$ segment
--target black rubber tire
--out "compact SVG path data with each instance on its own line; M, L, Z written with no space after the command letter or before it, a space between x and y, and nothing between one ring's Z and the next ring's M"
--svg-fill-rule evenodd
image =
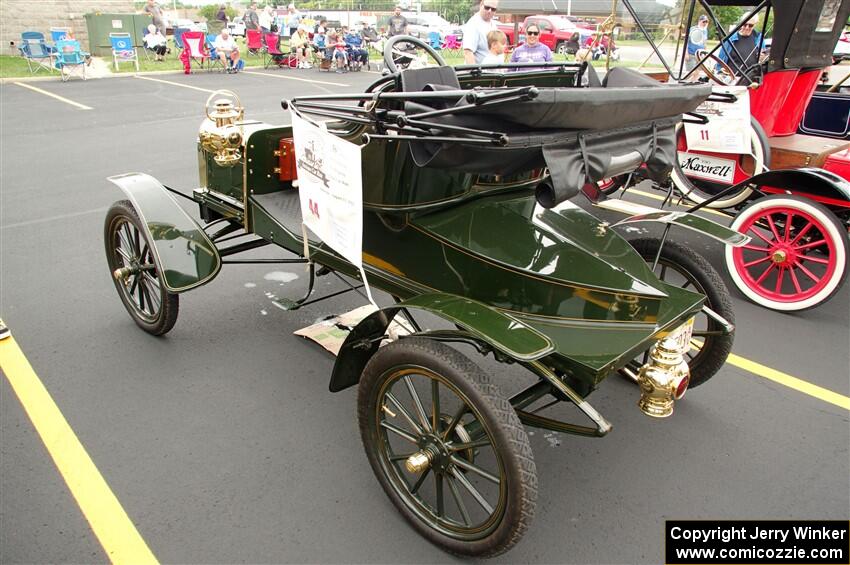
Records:
M358 392L358 420L363 444L370 464L379 482L393 503L409 523L425 538L451 553L467 556L490 557L506 552L522 538L534 515L537 496L537 473L528 437L512 406L479 366L455 350L441 343L421 337L407 337L380 348L369 361L362 374ZM383 386L393 377L394 371L411 366L429 370L449 382L464 394L492 435L490 437L502 460L504 477L507 483L505 501L501 514L485 536L474 540L461 540L441 532L410 509L394 487L380 460L376 414L378 397Z
M567 54L566 42L564 41L558 41L556 44L554 52L558 54L566 56Z
M691 281L692 285L687 288L706 295L706 305L733 325L735 321L731 298L727 287L714 267L703 256L680 244L667 240L658 263L678 272ZM698 353L688 361L691 374L689 388L694 388L708 381L725 363L732 349L734 338L734 332L728 335L706 336L702 347ZM647 262L652 264L657 254L660 240L653 238L630 240L630 243ZM701 323L707 330L718 331L722 328L719 323L705 314L697 314L705 318L705 323Z
M144 246L150 249L152 244L148 238L138 214L131 202L127 200L115 202L107 213L104 226L104 239L105 249L110 276L125 307L133 320L140 328L154 336L160 336L171 330L177 321L179 310L179 298L177 294L169 293L161 283L161 277L157 267L150 271L151 278L160 281L159 288L151 287L159 296L159 309L149 314L140 307L131 297L124 283L116 279L112 274L116 269L125 266L123 260L118 254L115 242L117 231L123 223L129 224L137 231L139 236L144 242ZM152 261L152 257L148 255L146 259Z

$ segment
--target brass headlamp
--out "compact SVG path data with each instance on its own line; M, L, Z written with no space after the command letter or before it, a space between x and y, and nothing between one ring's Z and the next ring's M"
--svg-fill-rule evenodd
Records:
M677 328L658 341L650 350L648 362L642 366L638 374L638 383L641 395L638 405L642 412L650 417L663 418L672 415L674 402L684 396L688 386L690 377L689 367L684 359L684 354L689 350L693 327L693 318Z
M202 124L199 133L199 141L203 149L212 154L216 164L225 167L233 167L240 162L242 155L243 134L240 126L236 124L244 119L244 109L235 93L225 90L221 90L213 93L208 99L205 106L205 111L207 118Z

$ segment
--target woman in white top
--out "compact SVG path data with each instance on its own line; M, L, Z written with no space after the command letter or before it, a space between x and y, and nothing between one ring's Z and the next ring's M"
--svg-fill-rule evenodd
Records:
M146 48L153 50L156 56L156 61L163 61L167 50L167 44L166 39L158 28L154 24L150 24L147 29L148 33L144 36L143 41Z

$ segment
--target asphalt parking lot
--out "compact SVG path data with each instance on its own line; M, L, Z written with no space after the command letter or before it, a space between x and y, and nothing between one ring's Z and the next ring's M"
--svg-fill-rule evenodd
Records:
M326 391L333 359L319 347L291 333L320 319L364 304L351 293L291 313L273 307L270 297L303 295L306 277L300 266L229 266L211 284L182 296L178 325L163 339L141 333L126 314L116 294L104 259L102 237L105 210L123 195L105 178L138 170L188 192L198 183L195 141L206 98L215 88L233 88L253 119L287 124L280 100L297 94L361 91L379 75L364 72L339 75L307 71L254 71L233 76L168 74L89 81L25 83L44 92L7 82L0 85L0 312L36 374L150 554L165 563L432 563L458 560L429 544L407 525L380 489L364 456L355 417L355 389L333 394ZM635 386L612 377L589 400L615 427L604 439L588 439L536 430L531 438L540 481L536 517L522 543L495 562L576 563L657 563L663 560L663 524L665 519L847 519L850 514L850 429L846 404L850 391L850 284L823 307L792 315L763 310L732 291L737 320L736 360L677 405L675 416L658 422L639 413ZM104 548L131 538L104 540L67 485L97 483L90 473L71 475L59 471L44 443L65 441L39 435L7 375L0 383L0 563L105 562L114 557ZM687 243L707 256L728 282L719 245L690 236ZM838 405L814 389L771 380L768 368L837 394ZM511 370L493 376L506 389L511 389ZM338 284L323 279L318 289L337 290ZM299 277L282 284L280 270ZM652 198L634 194L644 205Z

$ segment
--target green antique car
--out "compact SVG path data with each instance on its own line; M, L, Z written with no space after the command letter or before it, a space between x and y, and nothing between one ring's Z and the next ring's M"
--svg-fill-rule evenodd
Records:
M723 364L731 348L734 328L728 293L713 268L693 251L674 243L650 239L627 242L617 231L569 200L603 179L644 167L648 174L667 175L675 152L675 125L711 93L702 85L661 86L627 71L609 73L603 85L586 64L513 65L513 72L487 66L398 68L394 56L400 40L422 49L428 47L411 38L393 38L384 56L390 72L361 94L295 98L283 104L302 120L325 118L324 128L333 136L362 145L362 271L303 228L298 176L324 177L325 166L312 146L299 162L292 128L249 121L233 93L213 94L197 141L201 185L187 196L137 172L110 178L128 197L112 206L105 221L105 253L118 294L133 320L146 332L162 336L177 322L179 294L212 280L225 262L290 261L310 264L310 292L287 305L292 309L310 304L314 276L336 274L359 290L364 278L394 299L351 328L335 362L329 388L335 392L358 384L358 418L366 453L377 478L397 508L421 534L452 553L489 557L508 550L522 537L535 512L537 475L524 425L597 438L609 433L612 424L588 403L588 397L610 374L622 373L639 384L639 409L651 417L668 417L687 388L705 383ZM448 344L530 370L535 382L507 398L473 359ZM662 222L697 230L735 246L747 238L692 214L659 212L625 220ZM231 259L233 255L271 244L289 251L294 258L279 260ZM587 421L576 423L552 417L549 407L561 401L574 405ZM198 203L201 221L194 220L176 203L175 194ZM391 330L394 319L405 331Z

